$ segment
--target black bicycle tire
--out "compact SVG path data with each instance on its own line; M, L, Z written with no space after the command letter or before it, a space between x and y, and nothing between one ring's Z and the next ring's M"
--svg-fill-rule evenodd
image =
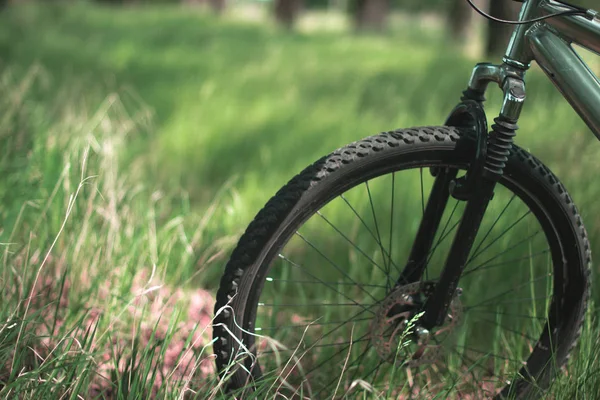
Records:
M245 319L245 299L250 295L248 282L255 281L257 268L268 256L267 251L292 221L299 221L307 217L306 205L320 195L320 203L326 204L327 190L334 183L340 185L340 181L351 181L351 177L357 174L365 180L378 175L377 169L401 158L404 164L417 163L426 164L428 158L451 159L460 164L467 164L471 147L465 133L458 128L450 127L424 127L385 132L348 145L321 159L296 176L273 197L258 214L242 236L227 265L216 298L213 334L217 368L222 373L231 361L238 342L232 339L231 334L243 340L244 335L240 327L249 328ZM535 361L537 365L529 367L530 371L544 370L544 374L537 377L537 387L545 387L552 381L551 369L541 367L553 357L554 365L563 365L579 337L589 296L589 279L591 260L591 253L586 231L581 218L569 194L553 173L536 158L515 145L505 169L505 180L527 180L530 190L539 191L537 198L544 203L562 245L569 244L569 266L565 282L573 289L564 303L569 303L568 310L564 308L559 338L554 353ZM247 384L247 374L239 371L228 377L227 387L237 389ZM528 385L521 384L505 390L520 398L529 391Z

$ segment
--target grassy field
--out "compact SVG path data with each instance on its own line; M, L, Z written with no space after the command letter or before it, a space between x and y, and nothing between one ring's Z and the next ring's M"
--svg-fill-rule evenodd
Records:
M101 396L112 398L178 397L184 393L199 398L219 395L210 355L210 325L214 292L231 246L262 205L290 178L317 158L347 143L384 130L441 123L457 101L474 64L443 39L443 31L403 25L386 37L320 32L297 34L282 32L270 25L215 18L195 10L172 8L116 9L86 6L33 6L12 7L0 15L0 242L2 250L0 328L0 395L4 398L69 398ZM516 142L539 156L564 182L581 210L596 254L600 249L600 220L596 213L600 186L592 183L600 152L595 139L539 71L534 69L528 78L529 98ZM571 367L554 388L555 398L593 398L600 390L595 372L599 367L595 312L591 315ZM496 114L500 100L497 93L490 95L489 116Z

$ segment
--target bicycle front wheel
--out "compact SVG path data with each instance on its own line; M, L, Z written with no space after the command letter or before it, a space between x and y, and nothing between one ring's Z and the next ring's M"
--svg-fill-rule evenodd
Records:
M429 171L466 171L472 153L472 144L458 127L428 127L383 133L352 144L324 157L294 178L271 199L246 230L227 265L217 297L214 333L218 369L231 387L261 397L278 393L288 398L334 398L366 396L389 398L449 398L534 397L549 384L558 368L563 365L580 331L588 297L589 245L581 218L562 184L539 160L515 146L484 218L444 324L428 332L419 327L420 309L437 282L465 203L450 198L420 278L412 282L399 282L435 179Z

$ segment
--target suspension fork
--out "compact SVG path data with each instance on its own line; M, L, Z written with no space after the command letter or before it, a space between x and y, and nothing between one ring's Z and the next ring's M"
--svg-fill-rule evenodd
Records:
M432 175L436 177L410 254L406 265L396 284L400 286L417 281L421 278L427 265L428 259L432 251L432 246L451 193L455 197L461 198L467 194L478 173L471 173L460 179L456 179L459 169L443 168L431 168ZM469 99L466 95L461 98L462 102L453 110L444 125L471 128L476 138L476 151L472 171L480 171L485 157L487 126L487 120L481 102Z
M427 263L435 235L437 231L450 196L450 186L456 177L458 170L446 168L447 169L432 171L436 177L412 248L406 266L398 280L396 286L401 286L409 283L418 281L422 276Z
M449 120L449 125L453 124L453 118L459 118L461 109L465 112L462 116L464 121L465 115L471 115L476 137L476 153L465 176L458 179L449 172L441 173L437 177L406 268L407 276L400 279L420 277L426 266L426 258L429 253L445 207L450 195L467 203L439 280L432 294L426 301L423 309L425 313L420 323L426 330L443 324L450 304L455 295L459 280L466 264L482 220L488 205L493 196L496 183L501 178L518 128L517 124L525 99L524 69L514 67L505 62L503 65L479 64L475 67L468 89L464 92L463 103L456 108ZM494 121L491 132L487 136L487 126L477 106L482 110L482 104L487 86L491 82L496 82L503 89L504 99L500 114ZM432 221L426 221L426 217L431 217Z

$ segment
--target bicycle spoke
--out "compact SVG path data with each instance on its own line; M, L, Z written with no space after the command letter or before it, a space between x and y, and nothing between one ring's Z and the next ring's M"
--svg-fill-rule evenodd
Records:
M365 184L369 198L369 201L375 226L375 228L378 240L377 241L380 247L382 258L384 262L384 266L387 266L386 260L386 256L383 244L381 239L380 232L377 220L375 209L372 198L371 192L369 187L368 180ZM386 280L387 284L391 287L391 278L388 271L386 274Z
M389 269L383 268L378 264L361 249L345 235L336 227L320 212L320 211L316 213L324 220L337 232L350 244L360 253L366 258L375 266L387 276L385 277L389 277ZM381 286L388 288L387 284L386 286Z
M521 319L537 320L541 321L545 321L548 319L545 317L535 317L530 315L520 314L508 313L502 312L495 310L482 310L476 309L479 307L475 307L468 310L472 313L499 315L515 317Z
M351 209L353 213L359 220L363 225L371 236L377 243L382 249L383 247L382 243L379 242L376 236L369 227L364 220L358 213L356 210L345 197L344 195L340 195L339 197L343 200L346 205ZM399 273L401 271L399 267L390 259L390 260L392 264ZM389 256L386 251L385 253L388 257L389 259Z
M470 258L468 260L466 264L467 265L472 261L476 259L476 258L500 239L513 228L521 221L530 214L532 213L529 209L526 213L519 218L507 228L498 236L490 243L478 253L476 253Z
M348 286L356 286L357 284L352 282L348 282L332 281L328 282L320 280L310 281L312 280L303 280L281 279L268 277L264 279L269 282L284 282L288 283L311 284L335 285ZM360 286L366 287L383 288L387 287L383 285L371 284L365 284L361 283Z
M283 259L287 262L296 267L298 267L302 269L305 273L313 278L318 280L320 281L335 292L341 295L348 300L352 301L353 303L362 307L364 307L363 306L341 292L331 285L326 284L317 277L312 274L304 268L303 268L297 264L290 260L282 254L280 252L279 257ZM365 289L361 287L356 282L351 279L354 284L362 290L366 292L367 293ZM377 301L372 295L373 300Z
M365 375L364 374L365 379L372 375L371 374L375 373L372 380L373 384L375 382L380 369L384 362L383 360L380 360L374 368ZM351 380L350 385L348 389L344 395L345 396L349 393L352 388L352 384L355 380Z
M370 333L367 333L360 338L356 340L336 343L318 344L314 344L305 346L310 349L315 348L323 348L339 346L345 346L344 349L349 347L350 344L359 343L371 340L370 338L364 338ZM271 354L281 352L296 351L296 348L284 348L286 349L269 350L265 351L261 351L260 354ZM340 352L336 352L331 358L325 361L328 361Z
M346 350L350 345L350 343L356 343L370 340L370 338L364 338L369 335L369 331L366 334L362 336L358 339L354 341L348 342L347 341L346 346L339 350L335 353L325 360L324 360L307 372L304 374L307 376L322 366L327 363L333 358L338 355L342 352ZM316 346L310 346L311 348Z
M366 312L366 310L362 310L351 316L349 320L341 323L337 326L336 327L320 336L315 342L316 343L319 341L323 340L324 338L328 337L335 332L339 331L338 330L349 322L352 322L353 320L361 315ZM376 304L371 305L374 306L378 304Z
M316 327L332 325L341 324L345 324L349 322L357 322L368 321L372 320L372 317L366 317L368 318L356 319L349 321L337 321L322 323L308 323L301 325L294 325L280 326L265 328L255 328L255 332L263 331L267 331L287 329L297 329L311 327Z
M460 223L460 219L454 223L450 229L446 234L446 230L460 202L456 201L451 213L446 222L443 229L440 234L436 243L432 248L427 256L425 263L425 269L424 267L425 275L425 280L428 281L429 279L428 269L429 265L438 246L442 244L446 237L450 235L459 224Z
M542 296L534 298L526 298L512 299L500 302L495 301L497 299L507 294L515 291L517 289L511 289L492 297L472 306L467 307L463 309L464 312L476 308L486 306L493 301L494 305L505 304L511 304L521 302L525 300L531 301L534 300L538 300L551 298L553 296ZM523 285L518 285L522 288L525 284L530 284L530 280Z
M443 235L444 236L440 235L440 237L438 241L434 247L432 249L427 260L427 265L430 262L435 252L439 245L441 245L446 238L454 231L459 224L460 224L461 220L459 218L459 220L455 222L448 232ZM454 208L452 214L456 209L457 204L458 206L458 201ZM449 218L448 222L450 222ZM446 229L445 227L444 230Z
M507 332L509 332L521 337L525 339L527 339L533 342L537 342L538 338L534 338L522 332L509 328L506 327L500 323L499 322L483 318L478 318L477 321L481 321L488 324L496 326Z
M375 301L377 301L377 299L352 279L347 272L346 272L340 267L326 256L320 250L297 231L296 230L295 234L302 238L305 242L319 254L331 265L343 275L352 282L356 284L358 288L370 297Z
M482 358L475 360L463 353L462 354L456 349L451 350L457 355L464 361L467 360L471 366L466 372L462 374L463 377L468 374L470 375L472 380L470 384L474 384L482 382L490 382L497 385L499 381L498 377L494 380L486 379L482 376L476 376L473 370L477 369L481 370L483 373L491 376L495 375L493 370L485 368L480 362L485 359ZM458 387L462 385L457 385L458 381L459 380L455 380L454 385ZM456 346L459 348L466 348L461 346ZM468 384L468 381L463 382ZM486 390L480 389L485 392Z
M520 303L525 301L542 300L546 300L551 298L554 296L550 295L548 296L543 296L524 298L515 298L517 299L512 298L508 300L498 302L494 302L493 305L510 304ZM492 300L484 302L486 304L480 304L473 306L468 307L463 310L465 312L469 310L481 307L487 306ZM515 290L510 290L509 293ZM506 292L501 295L507 294ZM497 296L500 297L502 296Z
M492 302L494 305L503 304L507 304L527 300L529 301L539 299L546 299L552 296L523 299L517 299L511 298L511 300L501 302L495 301L498 299L523 287L528 287L532 283L534 283L543 279L547 279L548 277L546 274L541 276L522 283L514 287L484 300L474 305L469 306L464 308L463 312L479 307L483 307Z
M479 243L477 247L471 252L476 255L478 251L492 231L502 216L516 197L515 193L513 195L502 210L493 223L483 238Z
M541 232L540 230L536 231L536 232L508 248L492 257L488 259L481 264L468 270L470 274L471 273L475 271L480 267L485 265L490 262L500 257L510 251L516 248L529 240L530 240L536 236ZM465 268L469 264L470 260L465 264Z
M484 270L486 270L500 266L510 264L527 259L531 259L537 257L537 256L546 254L550 252L550 249L546 249L544 250L533 254L509 260L495 264L491 264L483 263L469 270L465 270L461 276L463 278L469 275L473 272ZM505 253L500 253L503 254Z
M282 303L277 304L275 303L267 303L259 302L258 305L262 307L277 307L281 308L296 307L309 307L313 308L326 307L335 307L333 306L342 307L357 306L362 307L366 312L367 308L366 305L355 302L347 303L297 303L290 304Z
M470 347L457 345L452 350L455 354L459 356L463 361L463 363L467 359L468 363L472 365L467 372L471 375L473 382L490 382L497 383L502 378L497 378L493 380L486 379L482 376L475 376L474 371L472 371L476 368L480 369L484 373L493 376L495 375L493 370L484 367L480 362L485 360L485 356L491 356L495 358L502 359L508 361L512 361L516 363L522 363L522 361L512 359L493 353L483 351ZM464 353L459 352L458 349L468 350L472 353L480 354L484 357L480 357L479 359L473 359L463 352ZM465 373L463 376L467 374Z
M465 354L461 353L456 349L461 348L463 348L460 346L454 346L451 350L460 357L464 364L465 360L469 362L467 363L472 365L472 367L468 369L467 373L471 374L471 376L475 382L477 380L473 371L474 367L478 367L487 373L488 371L483 366L479 365L478 361L471 358ZM466 373L462 375L464 376Z

